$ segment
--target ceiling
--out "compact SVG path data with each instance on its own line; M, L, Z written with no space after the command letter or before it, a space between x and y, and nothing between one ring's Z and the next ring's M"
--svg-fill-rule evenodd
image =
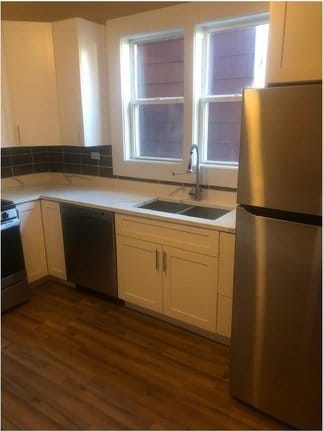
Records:
M161 8L177 4L182 2L164 1L113 1L109 2L91 1L71 1L67 2L53 1L37 1L33 2L25 1L1 1L1 20L7 20L30 21L40 21L49 22L74 17L79 17L100 23L104 23L108 19L129 15L149 10Z

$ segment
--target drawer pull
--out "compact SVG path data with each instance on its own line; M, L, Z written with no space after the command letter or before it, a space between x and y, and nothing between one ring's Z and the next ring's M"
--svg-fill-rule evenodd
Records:
M155 265L156 271L159 271L159 251L157 250L155 250Z
M20 127L21 126L17 125L17 133L18 145L22 145L22 141L21 136Z

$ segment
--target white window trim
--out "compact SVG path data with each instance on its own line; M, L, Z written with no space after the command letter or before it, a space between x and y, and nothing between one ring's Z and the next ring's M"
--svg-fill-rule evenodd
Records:
M138 97L137 54L136 52L138 43L153 41L165 41L174 39L185 36L183 30L176 29L165 32L158 32L141 35L134 35L124 38L121 43L122 50L121 57L121 69L126 71L121 78L122 90L124 133L124 157L125 161L151 161L152 163L163 162L173 162L177 163L183 160L171 157L150 157L140 155L139 107L143 105L184 104L184 96L176 97L164 97L144 98Z
M182 183L191 183L195 180L194 176L189 175L173 177L173 170L186 170L190 146L194 143L198 143L197 129L195 120L198 107L196 103L196 88L192 85L196 83L197 54L195 47L199 45L196 29L200 27L200 23L204 23L225 20L228 16L237 17L268 13L269 9L269 3L263 2L229 2L225 4L220 2L189 2L160 9L108 20L106 24L107 64L107 74L109 85L108 101L109 105L109 138L112 145L113 163L113 171L115 175L128 177L168 181ZM185 100L184 109L184 153L182 162L159 162L153 163L144 160L136 161L126 160L124 152L124 145L123 110L121 92L121 75L127 72L124 68L121 61L123 47L120 48L120 41L134 34L145 34L154 33L158 30L165 32L177 28L184 28L184 66L185 72L184 93ZM237 185L237 168L218 167L203 165L201 169L201 184L235 189Z

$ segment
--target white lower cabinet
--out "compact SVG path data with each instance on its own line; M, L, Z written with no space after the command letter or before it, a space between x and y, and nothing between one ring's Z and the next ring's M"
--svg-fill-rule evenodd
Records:
M62 227L59 203L51 201L42 200L41 205L44 234L46 248L48 272L51 275L61 279L66 280L66 273L64 251Z
M119 297L124 300L146 308L158 312L162 312L162 281L158 259L160 255L160 245L155 243L121 236L117 236L118 281L118 287Z
M178 320L208 331L215 333L216 329L217 297L218 233L204 229L190 227L129 216L123 216L116 214L118 281L119 296L126 301L163 314ZM196 252L209 249L211 255ZM158 242L148 240L158 238ZM198 251L190 251L191 247ZM201 233L200 243L198 233Z
M232 234L222 232L220 233L219 254L219 263L218 286L217 324L217 328L216 330L217 334L230 338L231 334L232 307L233 287L234 265L234 258L235 236Z
M164 301L164 314L187 323L212 332L216 331L217 271L217 265L218 263L216 258L204 255L170 247L163 247L163 253L164 269L163 273Z
M20 226L23 250L28 280L28 282L33 282L47 275L47 267L45 247L42 222L41 210L39 201L33 201L17 205L21 224Z

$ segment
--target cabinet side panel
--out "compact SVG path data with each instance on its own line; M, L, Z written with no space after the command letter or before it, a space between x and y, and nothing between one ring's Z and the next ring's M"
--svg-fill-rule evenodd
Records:
M61 127L62 145L82 145L82 120L81 101L80 84L79 57L76 19L71 19L53 23L53 36L55 59L58 92L60 121Z
M28 280L30 282L35 281L47 275L47 264L44 239L40 206L40 202L31 202L23 204L17 206L21 223L21 233L23 249Z
M100 81L101 75L101 68L105 65L102 61L103 53L103 26L89 21L78 19L78 29L80 64L80 77L83 121L84 141L84 146L96 146L104 144L102 126L102 108L103 106L101 94L105 98L107 96L102 93L103 87Z
M63 238L59 203L43 201L41 203L43 224L44 228L44 234L46 246L46 250L48 265L48 270L49 274L61 279L66 280L66 272L64 254Z

